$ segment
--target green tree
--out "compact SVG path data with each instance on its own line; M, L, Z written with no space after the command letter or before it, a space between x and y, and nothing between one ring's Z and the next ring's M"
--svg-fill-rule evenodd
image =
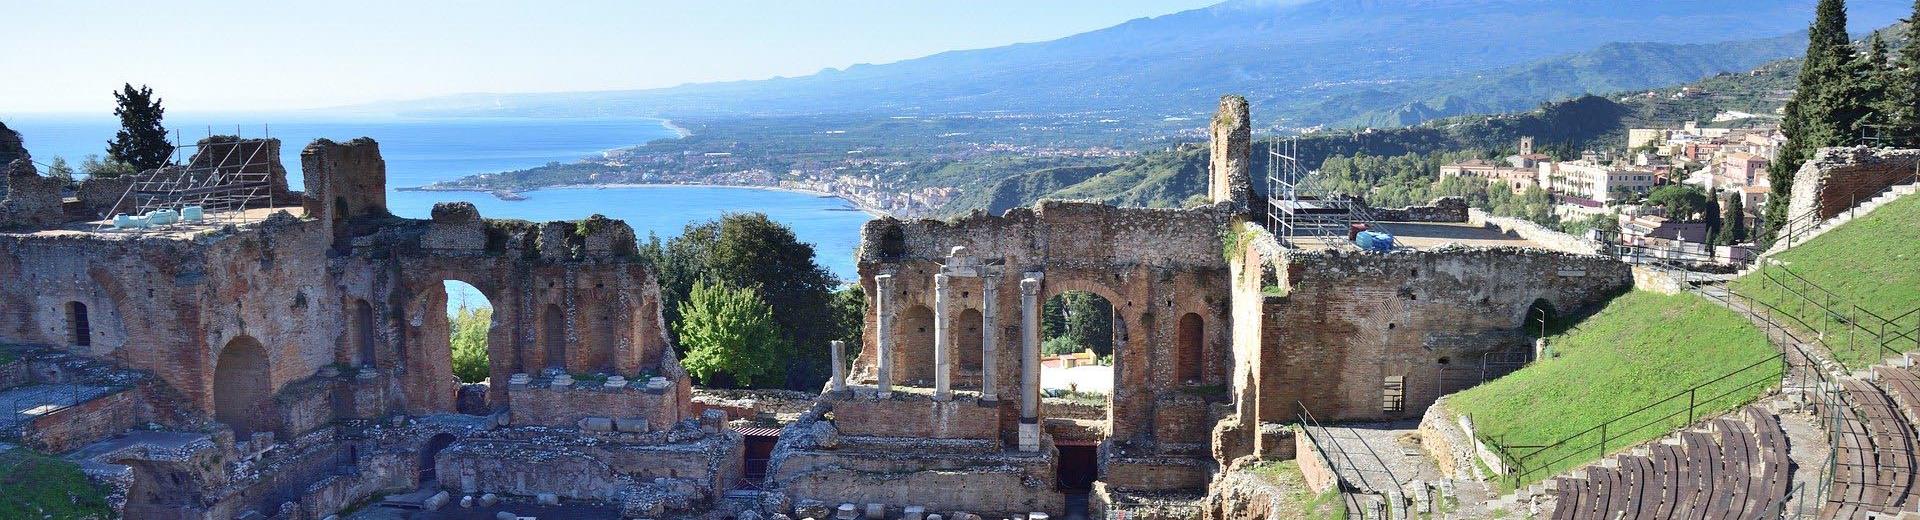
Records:
M1669 219L1688 221L1694 220L1712 210L1708 197L1701 189L1690 185L1672 184L1654 190L1647 198L1647 203L1665 208Z
M1110 302L1094 294L1081 291L1068 291L1047 300L1043 305L1042 333L1048 340L1063 339L1079 346L1068 352L1076 352L1082 349L1092 349L1097 355L1110 355L1112 351L1113 312Z
M98 154L91 154L83 159L80 171L85 173L90 177L109 178L136 172L135 168L127 163L109 159L103 160Z
M50 178L59 179L68 184L72 184L75 180L74 174L74 170L63 157L56 156L48 166L45 175Z
M117 104L114 114L121 119L121 128L107 145L107 155L111 160L129 164L137 171L145 171L167 165L175 149L168 139L167 131L162 122L164 111L160 99L154 97L151 88L144 86L137 89L126 83L122 90L114 93Z
M1859 125L1870 109L1871 102L1862 95L1862 60L1855 59L1855 51L1846 32L1846 9L1843 0L1820 0L1816 10L1816 17L1809 31L1809 45L1802 64L1797 91L1787 104L1781 130L1789 139L1778 153L1772 173L1772 192L1766 212L1769 235L1789 218L1784 209L1790 196L1793 174L1820 148L1845 144L1858 134Z
M755 287L771 309L782 337L794 352L783 372L785 383L760 381L761 384L782 385L791 389L817 389L828 378L828 341L845 336L830 304L836 281L830 273L816 262L813 245L799 241L791 230L760 213L730 213L717 220L687 225L681 236L663 244L656 235L640 251L659 274L665 319L671 324L682 322L679 303L688 300L695 285L702 280L720 281L735 287Z
M703 385L750 387L780 383L787 364L787 355L790 351L775 320L773 310L753 288L734 288L725 282L696 281L687 299L679 304L680 320L674 327L686 352L683 364Z
M473 308L461 303L450 320L450 340L453 374L464 383L477 383L485 380L491 375L487 348L489 331L492 323L492 310L488 308Z
M1854 67L1860 75L1856 92L1866 100L1867 115L1860 121L1864 129L1871 135L1885 134L1888 130L1890 103L1888 94L1892 87L1891 82L1895 80L1888 46L1879 33L1875 32L1869 39L1866 52L1859 55ZM1866 129L1867 124L1875 128Z
M1899 51L1888 71L1887 89L1884 106L1890 134L1901 137L1903 146L1920 148L1920 0L1916 0L1913 13L1907 20L1907 42Z
M1721 230L1714 243L1721 245L1730 245L1746 242L1748 232L1745 224L1743 196L1736 192L1728 201L1722 218L1723 224Z
M858 285L850 285L833 293L831 304L838 334L836 338L846 343L846 358L849 362L857 357L863 343L866 303L863 287Z

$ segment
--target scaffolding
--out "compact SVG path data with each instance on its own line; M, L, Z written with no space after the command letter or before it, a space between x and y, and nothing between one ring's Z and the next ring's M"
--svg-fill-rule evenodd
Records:
M276 158L269 138L242 139L237 132L232 136L212 136L191 145L180 144L176 133L175 164L139 173L119 200L104 215L99 229L131 232L150 232L211 223L238 224L264 217L249 217L247 208L272 207ZM182 163L179 158L186 155L187 149L192 149L191 157Z
M1313 186L1314 173L1300 166L1298 139L1287 139L1273 144L1269 149L1267 184L1267 227L1282 244L1290 248L1299 248L1317 244L1329 249L1356 248L1349 237L1357 224L1370 227L1374 224L1362 200L1344 195L1325 193Z

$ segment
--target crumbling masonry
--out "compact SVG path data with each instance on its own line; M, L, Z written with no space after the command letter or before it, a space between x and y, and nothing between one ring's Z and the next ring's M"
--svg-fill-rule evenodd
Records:
M1372 253L1286 249L1248 217L1259 213L1249 176L1252 129L1245 100L1229 96L1214 121L1209 204L1181 209L1142 209L1063 201L949 221L876 219L863 228L857 280L867 299L864 342L852 360L834 344L835 374L809 410L779 428L761 480L745 481L748 442L718 409L695 414L689 380L664 332L656 277L637 258L633 230L606 218L542 223L486 219L469 204L441 204L427 221L394 217L385 208L385 166L374 140L316 141L301 152L306 190L275 195L283 207L253 209L244 223L123 233L91 222L118 210L114 183L93 180L69 197L21 160L8 167L8 191L0 204L0 340L23 355L0 366L0 392L74 384L93 392L0 430L37 449L88 454L89 470L122 486L127 518L325 518L380 495L427 485L453 494L601 504L627 517L820 518L857 509L896 518L937 511L949 518L1041 512L1059 515L1083 492L1094 515L1125 512L1128 518L1240 517L1253 506L1220 491L1231 469L1255 460L1292 458L1295 440L1286 427L1305 411L1327 420L1411 419L1443 394L1481 382L1489 359L1523 363L1532 350L1522 328L1535 313L1571 314L1594 306L1633 283L1626 265L1600 256L1544 249L1451 246ZM1097 294L1113 306L1113 389L1104 406L1041 396L1041 302L1070 290ZM452 375L445 280L471 283L492 303L488 384L460 385ZM1389 219L1466 227L1464 206L1453 200L1383 213Z

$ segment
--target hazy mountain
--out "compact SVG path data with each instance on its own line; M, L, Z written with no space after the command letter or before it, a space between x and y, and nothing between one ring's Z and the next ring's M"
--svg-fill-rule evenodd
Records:
M476 94L379 105L380 109L445 113L576 115L601 114L682 115L873 111L936 112L1001 110L1057 112L1120 111L1133 118L1209 111L1220 93L1244 93L1265 116L1293 116L1298 124L1353 122L1406 122L1459 113L1509 108L1511 98L1533 103L1572 91L1648 87L1618 82L1635 77L1677 79L1754 66L1698 55L1704 48L1687 45L1771 37L1804 29L1812 18L1813 0L1234 0L1211 7L1130 21L1113 27L1044 42L950 52L883 65L860 65L794 78L686 85L667 89L553 94ZM1537 70L1534 78L1516 77L1526 65L1575 53L1609 53L1628 49L1669 54L1673 60L1637 59L1633 74L1596 78L1588 71ZM1882 26L1911 11L1906 0L1857 0L1850 2L1852 22L1863 28ZM1487 75L1548 83L1539 88L1495 81L1457 82L1437 96L1408 96L1439 80ZM1773 59L1797 53L1802 44L1767 45L1761 45L1741 59ZM1645 42L1669 45L1605 48L1616 42Z

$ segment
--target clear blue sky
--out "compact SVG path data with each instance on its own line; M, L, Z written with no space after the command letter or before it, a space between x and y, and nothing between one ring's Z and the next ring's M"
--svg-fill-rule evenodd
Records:
M0 72L0 113L110 111L112 90L124 82L151 84L172 109L192 111L308 108L469 92L536 92L648 88L696 82L804 75L828 67L896 61L945 51L1051 39L1136 19L1210 5L1218 0L789 0L438 2L337 0L307 2L185 0L150 2L0 0Z

